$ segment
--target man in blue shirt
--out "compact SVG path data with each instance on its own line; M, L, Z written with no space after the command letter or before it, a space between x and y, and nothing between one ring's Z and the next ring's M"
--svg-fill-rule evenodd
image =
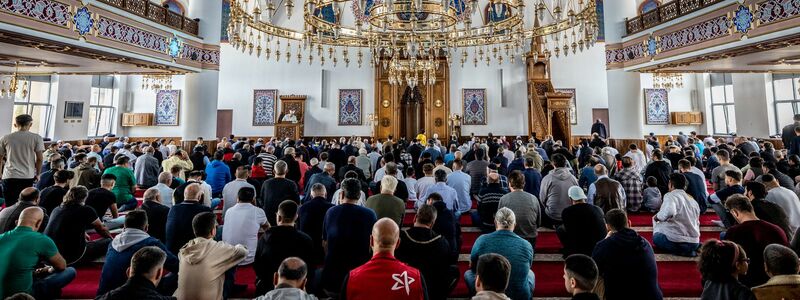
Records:
M515 213L506 207L502 207L495 215L496 232L482 235L476 240L470 255L470 270L466 271L464 278L471 295L475 294L476 268L479 257L484 254L495 253L507 258L511 266L511 276L505 294L512 299L531 299L535 286L535 276L531 268L533 260L533 249L530 243L520 237L513 232L516 225Z
M421 153L430 153L431 155L431 161L435 161L437 158L441 156L441 152L436 148L435 141L433 140L429 140L427 145L427 149L426 149Z
M215 198L220 198L225 185L232 180L231 175L230 168L223 162L224 152L218 150L214 155L214 159L211 163L207 165L205 171L207 175L206 181L212 188L212 196Z
M438 193L443 199L447 206L447 208L453 211L462 211L470 209L468 208L463 208L459 207L458 196L455 189L447 185L447 175L445 170L437 170L434 175L435 184L429 187L423 195L419 195L415 207L419 208L425 203L429 195L433 193Z
M711 207L716 213L720 217L720 221L715 221L715 224L727 228L737 223L731 214L725 207L725 202L730 195L737 194L744 194L745 190L741 184L742 176L741 172L738 172L734 170L729 170L725 172L725 182L727 187L718 191L715 193L709 196L708 201Z
M458 199L457 203L458 210L454 212L458 215L470 210L472 206L472 199L470 195L471 181L471 177L462 171L463 167L463 161L459 159L453 160L453 172L447 176L446 184L455 190ZM418 196L419 199L425 199L423 198Z
M534 167L534 159L531 157L525 157L525 170L522 172L525 177L525 182L524 191L537 196L539 195L542 177L541 173Z

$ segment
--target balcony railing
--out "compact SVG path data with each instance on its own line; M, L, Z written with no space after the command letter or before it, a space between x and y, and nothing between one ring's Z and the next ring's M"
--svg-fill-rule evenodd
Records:
M119 8L136 15L143 17L147 19L193 35L198 35L198 19L190 19L180 14L173 12L158 4L150 2L149 0L99 0L99 1Z
M706 7L711 6L724 0L674 0L660 5L657 8L633 18L626 20L626 28L628 36L656 26Z

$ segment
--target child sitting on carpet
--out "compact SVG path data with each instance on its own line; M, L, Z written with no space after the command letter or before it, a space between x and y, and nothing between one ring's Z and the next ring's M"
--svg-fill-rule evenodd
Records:
M656 212L660 209L662 200L662 196L660 191L657 186L657 180L654 176L649 176L646 183L647 187L643 192L643 202L645 210L652 212Z

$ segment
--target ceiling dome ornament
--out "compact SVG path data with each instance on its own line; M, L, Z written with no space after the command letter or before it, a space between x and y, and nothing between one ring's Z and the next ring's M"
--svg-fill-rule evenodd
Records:
M383 67L394 76L393 84L405 84L412 87L418 84L429 84L436 81L435 72L441 63L451 64L453 58L459 59L462 65L469 60L468 50L473 53L473 61L501 64L524 55L532 38L541 37L545 40L543 52L535 55L562 52L566 55L587 49L596 42L599 33L594 0L304 0L303 5L289 6L290 1L260 0L231 0L230 24L227 28L232 46L240 50L280 48L280 43L298 42L311 65L315 51L320 66L325 62L318 49L326 48L337 57L327 57L331 61L348 61L346 48L359 53L366 49L364 57L372 67ZM302 22L288 18L295 9L295 15L303 14ZM488 6L489 17L479 8ZM287 10L286 14L279 13L281 4ZM474 49L481 49L479 60ZM344 8L350 2L350 11ZM256 56L260 56L261 51L256 51Z

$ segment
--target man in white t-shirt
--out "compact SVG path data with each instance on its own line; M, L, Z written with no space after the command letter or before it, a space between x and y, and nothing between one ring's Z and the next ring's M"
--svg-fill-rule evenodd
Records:
M222 238L223 241L230 244L241 244L246 246L248 250L248 255L239 265L244 265L251 264L254 259L257 246L258 236L259 230L268 228L266 215L263 209L254 205L255 193L255 189L246 187L240 189L238 193L238 200L236 204L227 210L224 218L225 222L223 227Z
M41 136L30 131L34 119L30 115L25 114L16 116L14 125L17 129L17 131L4 136L0 140L0 170L2 170L2 179L4 187L5 206L8 207L16 203L20 193L25 188L33 186L34 181L38 179L43 162L44 143Z

